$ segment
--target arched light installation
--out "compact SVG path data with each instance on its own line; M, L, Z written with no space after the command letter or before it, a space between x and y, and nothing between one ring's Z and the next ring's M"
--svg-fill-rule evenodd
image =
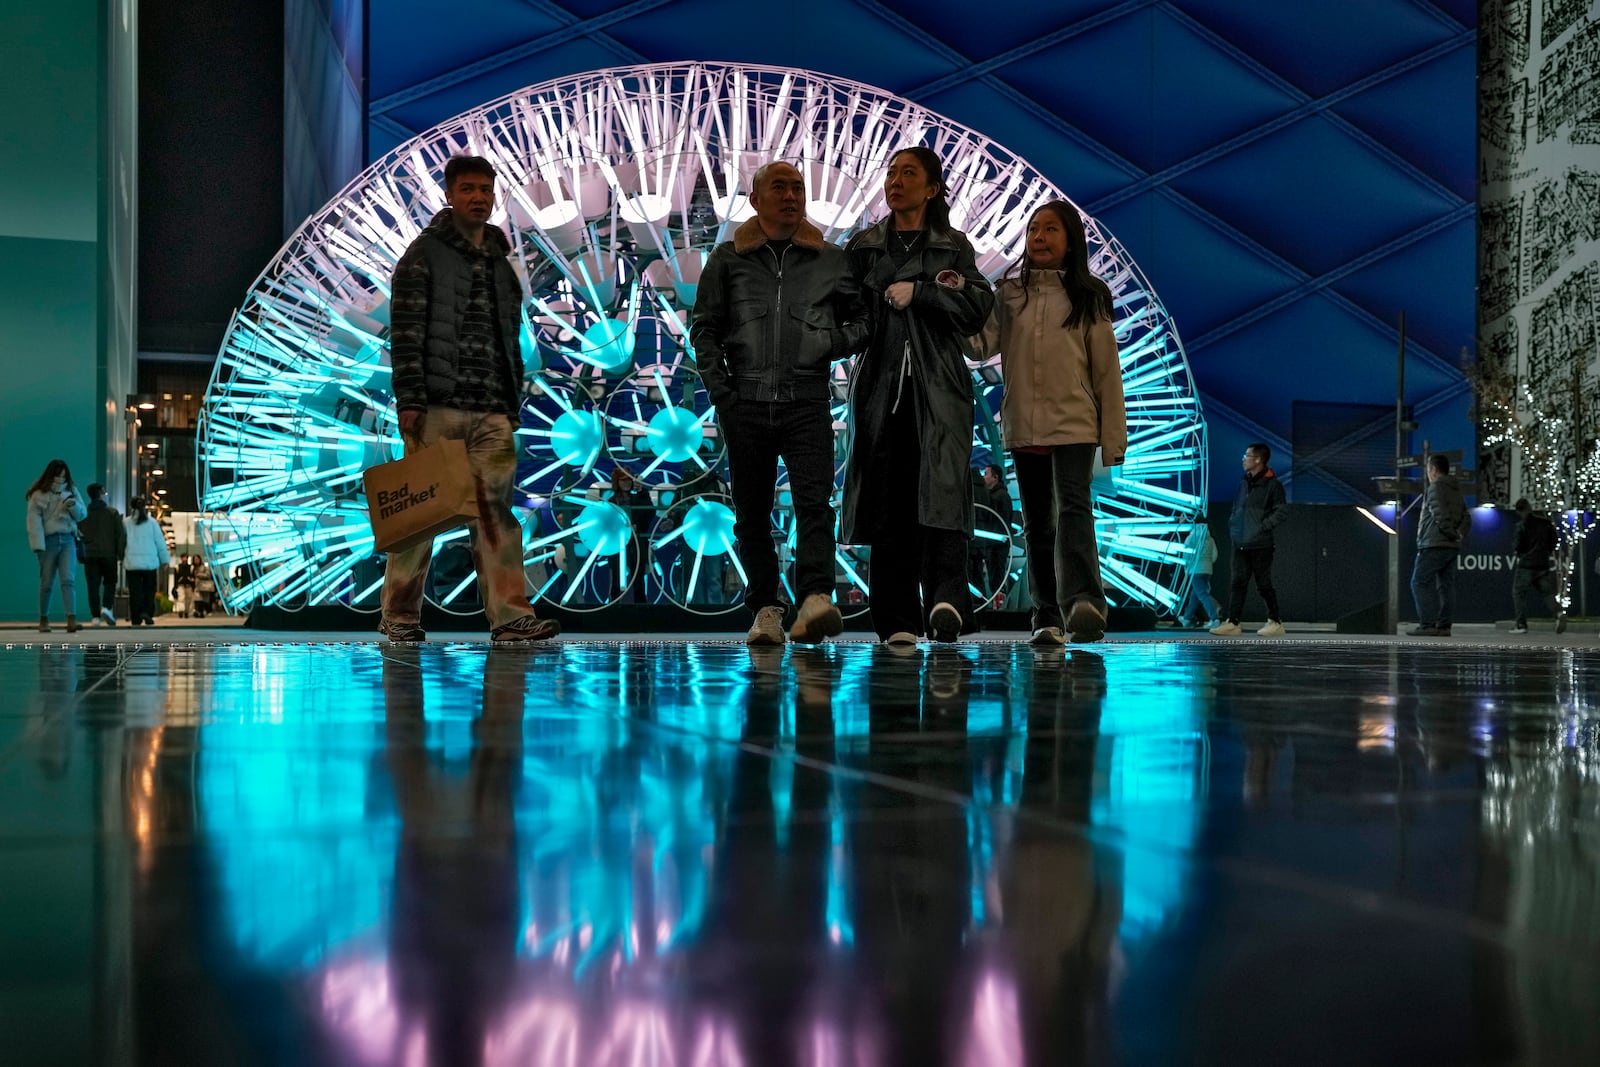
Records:
M201 537L227 607L339 603L374 610L381 583L361 493L361 470L400 453L387 352L389 283L395 261L444 202L440 179L449 156L468 152L491 158L502 177L496 222L511 236L513 264L529 287L520 339L526 365L516 502L526 531L529 588L548 602L603 607L622 594L707 611L724 610L699 575L733 566L713 500L727 488L720 437L687 340L688 320L707 253L751 214L749 177L766 160L793 160L807 178L811 219L836 243L883 215L882 173L896 149L924 143L945 161L954 222L972 238L982 271L996 279L1021 251L1028 216L1040 203L1065 197L1017 155L969 129L871 86L800 70L718 64L665 64L591 72L542 83L464 113L390 151L298 229L252 289L227 333L201 421ZM1113 602L1174 610L1187 590L1190 532L1206 498L1205 429L1181 345L1166 312L1124 248L1092 219L1085 218L1094 270L1113 287L1130 430L1128 462L1097 477L1094 497L1104 576ZM980 404L974 426L974 457L1000 456L997 359L972 367ZM649 490L653 523L608 512L612 473L621 466ZM837 571L839 599L860 599L870 582L859 553L842 546ZM429 580L429 599L474 597L471 580ZM835 366L835 424L843 439L849 364ZM702 536L684 534L690 512L663 524L680 501L699 497L709 502L692 516ZM448 534L436 543L436 562L454 551ZM994 603L1004 590L983 588L983 603ZM774 529L793 528L780 506Z

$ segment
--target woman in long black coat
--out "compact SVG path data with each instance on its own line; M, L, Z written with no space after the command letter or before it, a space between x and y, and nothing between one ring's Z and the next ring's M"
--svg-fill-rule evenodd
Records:
M950 642L971 625L966 556L974 517L969 463L972 450L974 396L972 376L965 362L966 337L980 333L994 303L992 288L976 267L974 248L963 233L951 227L942 164L934 152L921 146L901 150L891 158L884 193L892 214L854 237L845 248L869 306L869 340L853 372L850 401L851 443L844 484L842 540L871 547L869 578L871 613L878 636L892 645L914 644L919 634Z

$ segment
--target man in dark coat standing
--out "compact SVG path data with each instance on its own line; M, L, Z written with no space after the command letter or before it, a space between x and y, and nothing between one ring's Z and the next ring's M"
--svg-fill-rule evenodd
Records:
M510 243L499 227L488 223L495 202L493 165L480 156L453 156L446 164L444 178L448 207L438 212L397 263L392 285L391 360L400 434L408 453L450 438L464 441L476 489L480 518L468 526L480 593L494 642L539 641L560 632L555 620L537 619L527 595L521 527L510 507L517 455L513 434L519 423L524 366L521 354L522 286L508 259ZM426 640L419 619L433 544L426 542L388 555L384 579L380 632L396 643Z
M1554 594L1553 556L1558 546L1558 536L1554 524L1549 518L1534 510L1526 498L1521 498L1513 505L1519 519L1515 534L1516 562L1513 581L1513 595L1515 622L1512 634L1527 634L1527 604L1530 594L1538 593L1554 620L1557 634L1565 632L1567 621Z
M85 550L85 570L88 581L92 624L115 627L116 621L114 609L119 566L126 550L126 531L121 515L105 501L105 487L99 483L88 486L90 500L87 515L78 525Z
M1454 582L1461 547L1470 519L1458 481L1450 472L1450 460L1442 454L1429 455L1426 470L1427 481L1418 528L1418 546L1411 584L1420 624L1407 632L1412 636L1450 637L1455 603Z
M746 639L751 646L784 644L779 562L771 531L779 458L787 468L796 521L794 593L799 605L788 638L812 644L842 632L842 616L832 599L835 584L834 452L830 383L832 363L853 354L865 336L860 291L841 248L826 243L823 233L805 219L805 178L795 166L778 160L761 167L752 177L750 202L756 213L710 254L699 283L690 338L727 447L737 553L746 575L745 605L755 616Z
M1285 633L1271 572L1275 546L1273 530L1287 518L1286 492L1269 465L1271 450L1267 444L1259 442L1248 445L1242 459L1243 474L1230 518L1230 533L1232 545L1230 598L1226 618L1209 632L1222 637L1242 634L1240 623L1250 580L1254 578L1259 593L1267 608L1268 622L1257 631L1262 636L1281 636Z

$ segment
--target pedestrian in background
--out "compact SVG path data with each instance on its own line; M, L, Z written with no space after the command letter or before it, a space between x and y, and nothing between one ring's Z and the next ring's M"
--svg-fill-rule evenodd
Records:
M1550 519L1534 509L1526 498L1516 500L1514 508L1519 518L1515 536L1516 563L1513 580L1513 598L1515 622L1511 633L1527 634L1527 604L1530 594L1538 593L1554 620L1557 634L1565 632L1567 621L1555 595L1555 576L1553 570L1553 557L1558 545L1556 528Z
M1205 610L1207 621L1220 621L1222 606L1212 593L1212 577L1218 554L1215 539L1210 535L1206 514L1201 514L1196 520L1199 543L1194 559L1194 568L1191 574L1189 592L1178 614L1180 626L1195 627L1201 625L1198 614L1201 609Z
M1420 624L1407 632L1411 636L1451 637L1455 597L1454 585L1460 550L1470 521L1470 515L1456 477L1450 473L1450 460L1442 454L1429 455L1426 471L1427 484L1424 494L1418 528L1418 545L1411 584Z
M99 626L116 626L114 607L117 587L119 566L126 549L126 533L122 517L105 499L105 486L93 483L88 487L89 501L87 516L77 524L85 550L85 565L92 624Z
M1266 443L1259 442L1248 445L1242 459L1243 476L1237 492L1230 518L1230 533L1233 545L1230 572L1230 598L1226 617L1209 632L1223 637L1242 634L1240 623L1250 582L1252 577L1267 610L1268 622L1257 631L1260 636L1281 636L1285 633L1271 571L1275 547L1273 530L1287 518L1286 494L1270 465L1271 449Z
M129 596L129 617L132 625L154 625L158 573L160 568L169 564L171 560L163 529L148 513L146 501L141 497L134 497L130 502L130 513L124 521L126 539L125 567Z
M35 553L39 568L39 632L50 632L49 609L52 582L59 582L66 618L66 631L72 634L80 629L75 614L78 523L89 511L72 480L69 468L63 460L53 458L27 492L26 524L30 547Z

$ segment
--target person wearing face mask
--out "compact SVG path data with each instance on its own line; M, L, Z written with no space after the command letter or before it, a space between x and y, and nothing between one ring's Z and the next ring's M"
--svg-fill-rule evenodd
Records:
M27 492L26 526L30 545L38 561L40 574L39 597L39 632L50 632L49 610L52 582L58 582L66 615L66 631L72 634L80 629L75 615L77 524L87 516L88 509L72 480L69 468L63 460L53 458Z
M1107 468L1123 464L1129 443L1110 287L1090 272L1085 228L1074 206L1054 200L1038 208L1029 220L1025 253L1000 281L994 311L976 345L982 358L1001 354L1003 389L1001 419L1003 439L1013 458L1022 508L1033 615L1033 644L1063 645L1065 628L1076 642L1099 641L1104 635L1108 606L1101 579L1090 491L1097 452Z
M969 472L974 418L973 380L966 363L968 338L982 330L994 302L993 288L976 266L974 249L965 234L952 227L942 163L933 151L918 145L892 155L883 191L891 214L849 240L845 251L867 299L867 343L852 374L850 393L850 446L845 475L842 517L843 541L870 547L870 613L879 638L891 646L911 646L924 634L946 643L973 629L966 559L973 531L973 486Z

